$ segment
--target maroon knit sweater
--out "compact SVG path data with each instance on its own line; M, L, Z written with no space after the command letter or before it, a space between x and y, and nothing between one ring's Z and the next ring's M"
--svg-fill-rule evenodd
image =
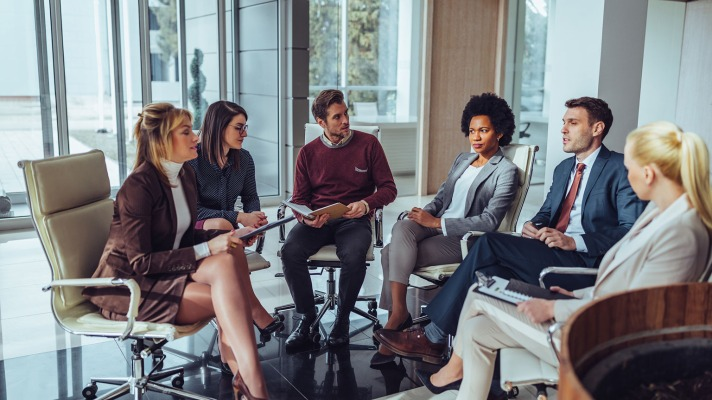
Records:
M371 210L387 205L395 199L397 192L390 168L381 145L375 136L357 131L352 131L353 137L343 148L328 148L319 137L305 145L299 152L295 169L294 189L292 202L316 209L339 202L346 205L365 199Z

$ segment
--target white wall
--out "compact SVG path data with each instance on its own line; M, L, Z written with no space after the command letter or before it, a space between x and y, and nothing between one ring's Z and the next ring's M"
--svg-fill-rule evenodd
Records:
M639 125L660 120L675 121L677 98L677 90L679 77L685 15L685 3L662 0L649 0L643 67L640 95L640 108L638 118Z

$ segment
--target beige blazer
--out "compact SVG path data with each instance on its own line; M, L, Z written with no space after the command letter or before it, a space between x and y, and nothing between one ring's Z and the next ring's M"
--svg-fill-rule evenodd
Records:
M672 283L696 281L700 278L706 265L710 246L710 234L700 219L696 211L689 206L685 194L662 212L651 202L627 234L606 253L600 265L595 286L575 291L578 300L564 300L555 302L555 317L557 321L564 321L574 312L586 304L598 298L609 294L638 288L672 284Z

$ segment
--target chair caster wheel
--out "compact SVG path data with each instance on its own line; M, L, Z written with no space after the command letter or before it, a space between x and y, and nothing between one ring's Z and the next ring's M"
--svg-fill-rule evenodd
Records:
M511 390L506 393L508 399L511 399L515 398L519 395L519 391L518 387L514 386Z
M96 384L95 383L91 383L87 385L82 389L82 396L86 399L95 399L98 388Z
M368 308L369 314L372 310L373 311L375 312L377 309L377 302L374 300L370 300L368 303Z
M184 384L184 380L183 376L175 376L171 381L172 386L175 388L182 388Z

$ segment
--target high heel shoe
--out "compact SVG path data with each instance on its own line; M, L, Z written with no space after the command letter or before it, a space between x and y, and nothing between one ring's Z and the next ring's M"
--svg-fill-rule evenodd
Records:
M249 389L242 378L239 371L233 378L232 382L233 388L234 400L241 400L245 399L250 400L267 400L266 398L262 398L254 396L250 393Z
M268 336L273 333L282 331L284 328L284 323L279 317L275 316L272 322L265 327L261 328L253 321L254 326L259 330L260 336Z

